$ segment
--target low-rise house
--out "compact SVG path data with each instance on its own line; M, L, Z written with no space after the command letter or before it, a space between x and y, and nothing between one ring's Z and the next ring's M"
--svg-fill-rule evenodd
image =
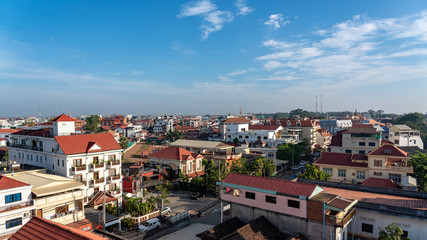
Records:
M190 178L196 177L204 174L202 163L203 155L189 151L180 147L172 146L158 151L148 156L148 160L155 162L159 164L166 164L176 166L176 168L180 170L180 172Z
M300 119L296 118L294 119L280 119L276 121L276 125L279 125L283 127L285 132L294 131L295 131L299 134L298 138L300 142L301 141L305 139L307 139L311 147L311 149L314 149L316 144L317 144L317 131L320 127L319 121L315 120L305 119Z
M221 204L230 204L231 213L231 217L237 217L245 223L254 220L259 217L264 216L275 227L281 232L290 235L294 235L300 232L309 239L322 239L322 234L324 239L344 239L347 234L356 210L354 207L358 200L349 200L344 198L340 198L332 194L325 193L322 188L314 184L308 184L277 179L260 177L249 175L230 173L222 182L218 182L220 193Z
M6 239L10 236L17 231L31 219L32 213L35 208L33 204L31 193L31 185L5 176L0 176L0 239Z
M51 174L46 174L46 169L36 170L18 172L5 175L11 178L31 185L32 198L35 208L35 215L62 224L68 224L85 219L83 203L84 202L85 184L69 178Z
M326 151L331 143L332 138L332 134L325 129L318 129L317 132L317 142L316 147L321 151Z

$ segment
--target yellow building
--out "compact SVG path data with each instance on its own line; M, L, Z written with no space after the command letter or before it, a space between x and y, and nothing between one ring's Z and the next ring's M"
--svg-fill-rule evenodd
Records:
M46 169L40 169L8 174L4 174L11 178L31 185L35 211L33 215L47 219L62 224L68 224L85 219L83 203L85 184L69 178L46 173Z

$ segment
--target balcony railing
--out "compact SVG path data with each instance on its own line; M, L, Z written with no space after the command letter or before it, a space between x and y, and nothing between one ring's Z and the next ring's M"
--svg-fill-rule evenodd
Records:
M113 166L120 165L120 161L116 160L117 161L112 161L110 162L111 166Z
M84 165L80 166L74 166L73 168L73 172L84 171L86 170L86 166Z
M77 210L72 210L70 211L57 213L51 216L50 219L55 219L60 218L66 216L72 215L74 214L78 214L78 213L83 211L81 210L79 210L75 209Z
M409 173L413 173L413 167L409 167L397 166L386 166L386 169L391 170L404 171Z
M99 163L97 164L92 164L93 169L102 168L104 167L104 164L103 163Z
M0 212L2 212L14 210L22 208L29 206L33 206L33 201L29 201L27 202L16 204L10 203L10 205L8 206L4 206L0 207Z
M104 179L94 179L93 181L92 179L92 184L95 185L99 184L104 183Z

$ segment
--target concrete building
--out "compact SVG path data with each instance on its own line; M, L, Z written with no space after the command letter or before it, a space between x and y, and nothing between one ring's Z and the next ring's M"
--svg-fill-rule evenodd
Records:
M112 135L108 133L102 134L96 134L74 135L74 125L73 119L63 114L53 120L53 126L37 126L14 133L11 138L11 144L9 148L9 158L13 163L32 165L44 168L50 173L74 179L83 183L86 185L85 202L98 191L115 187L115 189L121 189L122 183L120 175L121 171L121 154L122 150ZM115 191L117 197L121 196L121 191Z
M85 219L83 203L85 195L85 185L82 183L72 179L52 174L46 174L45 168L40 170L32 170L6 174L10 178L26 183L32 186L31 190L33 198L32 198L35 209L35 215L62 224L67 224L79 221Z
M394 224L400 227L404 231L404 236L408 236L411 239L424 239L427 234L427 194L420 192L410 192L402 190L388 189L358 185L329 182L299 178L298 181L314 184L321 186L325 192L344 198L357 200L356 206L357 210L353 220L348 229L349 234L347 239L378 239L380 228L383 229L390 224Z
M367 154L373 150L381 146L382 140L382 135L383 129L379 126L374 126L370 124L357 124L346 130L338 132L337 134L333 136L328 151L332 152L345 153L350 153Z
M319 122L320 126L322 129L326 129L328 131L333 135L335 135L337 132L348 129L348 128L352 127L352 121L347 119L340 120L334 119L336 120L320 120Z
M288 131L296 131L299 135L298 137L300 141L307 139L312 149L314 149L317 143L317 131L320 127L319 122L315 120L305 119L299 119L295 118L297 119L280 119L276 121L276 125L280 125L281 126Z
M31 185L26 183L15 180L5 176L0 176L0 239L6 239L18 230L30 220L32 216L32 212L35 208L33 204L31 193Z
M424 145L419 130L414 130L409 127L406 125L394 125L389 128L389 138L388 140L396 145L396 146L401 147L407 147L416 146L420 148L420 149L424 149Z
M407 153L393 145L389 144L384 144L367 155L363 154L338 153L330 152L323 152L319 160L313 163L331 176L331 181L335 181L351 183L361 183L370 178L375 178L390 179L401 185L403 189L412 190L416 190L416 184L411 184L412 181L408 175L408 174L413 173L413 167L408 166L409 157Z
M204 157L198 153L194 153L180 147L172 146L158 151L148 156L148 160L161 164L171 165L174 166L180 170L180 172L190 178L200 176L205 174L203 170L202 161Z
M237 217L244 222L249 222L263 215L270 222L281 232L288 235L294 235L300 232L309 239L344 239L348 232L348 228L352 223L353 217L356 212L354 206L358 200L350 200L343 198L338 198L336 195L325 193L322 188L314 184L302 184L297 182L239 174L230 173L222 182L218 182L221 202L221 204L231 204L231 217Z

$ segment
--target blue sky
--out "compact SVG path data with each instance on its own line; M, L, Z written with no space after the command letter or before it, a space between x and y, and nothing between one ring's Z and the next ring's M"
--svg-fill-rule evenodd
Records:
M241 106L244 112L268 112L289 111L296 108L315 110L315 98L323 94L323 111L383 109L387 112L403 113L416 111L427 112L427 1L283 1L226 0L182 1L11 1L0 1L0 91L3 101L0 116L37 115L39 103L43 115L53 115L67 111L74 115L97 113L102 114L126 113L133 114L176 114L236 113Z

